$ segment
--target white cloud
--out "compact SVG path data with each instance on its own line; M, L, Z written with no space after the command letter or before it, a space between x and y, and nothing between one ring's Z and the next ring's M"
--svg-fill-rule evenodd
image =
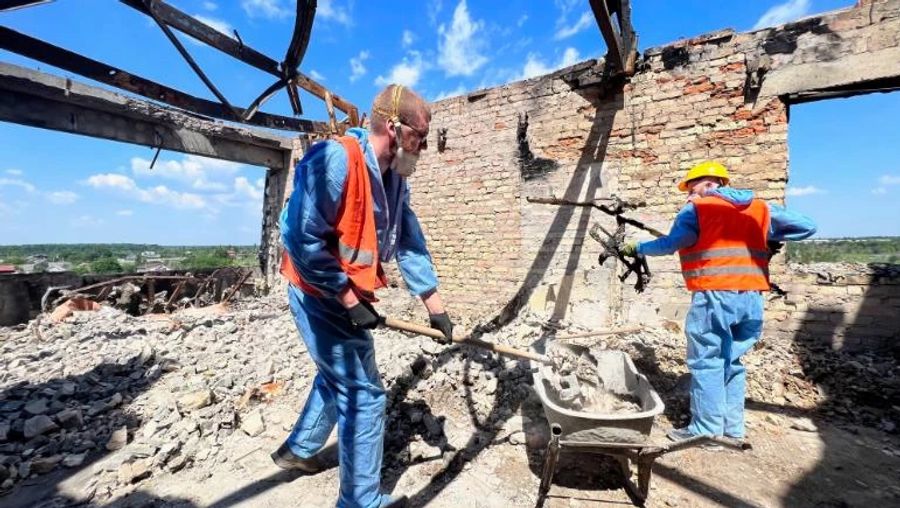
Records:
M119 216L131 216L133 215L133 211L129 209L124 209L114 212Z
M209 11L213 11L217 10L218 6L215 2L211 1L204 1L202 5L204 9Z
M0 187L5 186L11 186L19 187L29 193L35 193L36 187L30 183L18 178L0 178Z
M195 14L194 17L199 21L209 26L225 35L233 38L233 28L228 22L218 19L205 16L199 14Z
M573 25L567 26L564 25L559 27L554 36L554 40L561 40L572 36L580 32L594 24L594 18L591 12L584 12L578 20Z
M175 191L163 185L146 188L139 187L135 181L129 177L121 174L109 173L90 176L85 183L97 189L114 189L127 196L145 203L161 205L182 209L203 209L208 205L202 196L195 194Z
M753 27L754 30L767 27L780 25L797 19L810 13L810 0L788 0L769 9L762 15Z
M16 169L6 169L5 173L12 176L22 176L23 174L24 173L20 170Z
M443 0L430 0L426 6L427 11L427 15L429 19L430 24L433 26L437 24L437 18L442 10L443 6Z
M323 81L326 79L325 76L320 73L314 69L310 69L310 77L317 81Z
M350 59L351 73L349 80L353 82L357 80L367 72L363 62L369 58L370 54L368 50L362 50L357 56Z
M318 5L316 12L316 16L326 20L331 20L348 27L353 25L352 19L350 16L347 8L339 5L333 0L321 0Z
M242 176L236 178L234 182L234 186L236 194L244 196L250 200L261 203L263 196L263 190L258 186L250 183L248 179Z
M517 27L521 28L528 19L528 15L526 14L522 14L519 18L516 23Z
M398 84L410 87L415 87L418 82L425 67L425 64L419 52L411 51L402 61L394 66L386 77L379 75L375 80L375 84L381 86L386 86L390 84Z
M900 185L900 175L890 175L886 174L879 177L878 182L879 186L872 190L872 194L879 195L884 195L888 193L888 187L896 185Z
M47 198L51 203L61 205L66 205L71 204L78 200L81 197L79 195L73 192L69 191L55 191L47 193Z
M413 43L415 39L415 35L412 31L408 30L404 30L402 34L401 43L402 47L406 48L410 47Z
M73 227L80 228L92 228L100 226L106 222L103 219L97 218L90 215L82 215L71 220L70 219L70 223Z
M264 196L264 183L263 179L259 179L255 182L251 183L247 177L239 176L234 179L230 192L218 194L211 196L215 203L221 206L234 207L240 207L250 213L255 215L259 213L261 209ZM210 208L209 211L213 216L219 213L219 210L215 208Z
M788 196L797 197L816 194L821 194L827 191L811 185L810 186L798 187L787 187L785 194Z
M548 65L541 60L538 55L534 53L530 53L527 58L521 74L515 80L527 79L538 76L548 74L558 69L573 65L578 62L580 57L578 52L574 47L569 47L564 52L559 61L554 65Z
M484 26L484 20L473 21L469 15L465 0L460 0L454 11L452 22L449 27L441 23L438 32L440 37L438 47L438 64L444 69L446 76L470 76L478 69L488 62L488 58L482 54L482 50L486 43L479 32L483 32Z
M879 178L878 182L883 186L900 185L900 175L884 175Z
M453 97L465 94L467 89L461 84L454 89L449 91L441 91L432 101L438 101L442 100L446 98Z
M241 0L241 5L245 12L251 17L259 17L273 19L285 18L294 14L291 10L284 6L282 0Z
M238 163L192 155L186 155L180 160L158 160L154 168L150 169L150 160L137 157L130 159L131 169L136 176L143 177L157 177L175 180L188 184L195 190L219 192L225 191L228 187L224 182L241 169L243 165Z

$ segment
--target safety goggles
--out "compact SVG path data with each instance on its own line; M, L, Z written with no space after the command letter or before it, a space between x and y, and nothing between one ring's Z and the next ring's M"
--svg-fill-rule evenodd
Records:
M427 141L428 131L423 132L408 124L399 121L399 125L406 127L411 130L415 133L419 140L418 146L418 150L427 150Z

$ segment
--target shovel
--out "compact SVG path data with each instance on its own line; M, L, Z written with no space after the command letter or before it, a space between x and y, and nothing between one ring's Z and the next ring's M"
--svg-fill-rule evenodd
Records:
M553 362L547 356L532 352L518 349L503 345L488 342L477 339L469 338L454 337L453 342L477 347L503 355L520 359L526 359L535 361L552 366ZM445 339L444 334L436 329L413 323L403 321L388 317L385 317L383 321L384 326L397 330L414 333L427 336L438 339Z

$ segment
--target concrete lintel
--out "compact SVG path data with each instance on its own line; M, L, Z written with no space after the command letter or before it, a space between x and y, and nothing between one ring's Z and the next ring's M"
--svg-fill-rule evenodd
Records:
M769 72L763 80L760 96L781 96L820 91L826 91L895 78L900 80L900 47L894 47L868 53L844 56L833 61L788 65Z

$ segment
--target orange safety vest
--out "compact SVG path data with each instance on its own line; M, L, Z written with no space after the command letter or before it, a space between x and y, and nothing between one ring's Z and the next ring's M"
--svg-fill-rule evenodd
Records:
M747 207L739 207L728 201L717 197L704 197L693 200L700 229L698 241L691 247L679 250L682 272L688 289L692 291L712 290L769 291L767 237L770 224L770 213L767 204L763 200L753 199Z
M327 248L338 260L342 269L348 277L357 296L368 301L377 301L374 294L375 290L386 285L386 280L379 259L373 199L371 193L370 178L361 147L357 139L351 136L342 136L336 140L343 145L348 157L348 172L337 216L334 236L327 241ZM286 251L282 255L281 274L292 284L307 294L316 297L321 297L322 293L304 280Z

